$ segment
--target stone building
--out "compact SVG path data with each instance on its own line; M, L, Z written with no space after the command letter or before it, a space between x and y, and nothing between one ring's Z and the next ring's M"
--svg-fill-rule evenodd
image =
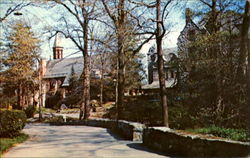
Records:
M174 86L177 82L177 69L174 64L174 60L175 62L177 58L177 48L175 47L173 48L167 48L163 49L163 54L164 66L166 81L166 87L169 88ZM141 87L145 90L150 90L159 89L159 82L157 64L157 54L155 46L152 46L149 50L147 55L148 63L148 84Z
M198 25L192 20L191 11L192 10L188 9L186 11L186 23L178 38L177 47L171 48L167 48L163 49L163 53L164 65L166 81L166 88L170 88L174 87L177 83L177 74L178 70L176 66L176 64L172 64L178 59L187 58L188 56L188 52L193 50L190 48L188 46L190 42L194 41L197 35L200 34L206 33L206 31L202 24ZM155 47L151 47L147 55L148 59L148 84L143 86L142 89L148 90L151 89L159 89L159 82L157 64L157 55Z
M63 98L66 96L67 92L67 88L69 85L69 81L72 70L73 68L78 79L80 77L83 71L83 56L79 57L65 58L63 56L63 46L61 40L58 35L56 35L53 47L53 58L52 60L48 60L42 59L40 63L40 73L42 77L42 89L41 87L42 95L41 93L42 98L41 103L42 101L42 106L45 106L45 102L47 97L50 96L55 95L57 91L61 91ZM100 78L100 73L99 69L96 69L92 67L91 72L91 77L98 78Z

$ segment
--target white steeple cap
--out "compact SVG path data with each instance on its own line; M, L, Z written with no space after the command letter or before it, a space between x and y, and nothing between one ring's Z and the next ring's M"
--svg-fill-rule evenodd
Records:
M59 35L59 33L57 33L55 37L54 43L53 47L63 47L61 39Z

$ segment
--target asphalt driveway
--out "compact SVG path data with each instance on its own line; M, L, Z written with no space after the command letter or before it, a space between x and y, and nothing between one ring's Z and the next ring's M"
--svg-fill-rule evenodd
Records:
M148 158L161 157L168 157L161 153L150 150L145 147L141 146L140 142L135 142L131 141L123 140L110 132L110 131L104 128L93 127L83 126L50 126L47 124L35 123L27 124L24 130L24 132L30 135L30 139L25 142L14 147L2 156L5 158L14 157L55 157L91 157L117 157L121 158L136 157Z

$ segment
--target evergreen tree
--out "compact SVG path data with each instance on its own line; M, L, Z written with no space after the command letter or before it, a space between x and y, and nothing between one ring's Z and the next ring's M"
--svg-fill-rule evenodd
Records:
M39 41L35 36L30 27L29 27L24 23L20 21L17 21L12 27L12 32L8 35L7 40L8 38L8 46L5 51L7 52L7 56L4 60L3 62L5 66L5 70L1 74L3 81L8 81L9 84L15 85L16 89L17 89L18 103L17 103L19 108L23 107L25 103L24 97L27 93L28 95L29 90L27 86L25 86L28 81L30 81L34 82L34 70L36 62L39 56L38 50L39 46Z
M68 90L71 92L73 90L77 87L78 78L76 74L73 65L71 68L71 71L69 79L69 85Z

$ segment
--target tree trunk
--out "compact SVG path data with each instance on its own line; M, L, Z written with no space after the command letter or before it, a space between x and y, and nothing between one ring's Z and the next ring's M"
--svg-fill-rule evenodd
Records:
M246 65L246 57L248 53L247 52L247 46L249 45L248 40L249 21L249 1L246 1L245 8L245 12L243 16L243 21L241 29L241 35L240 50L239 63L237 71L237 79L240 83L244 83L245 79L246 79L244 74L244 70Z
M157 0L156 3L156 17L157 25L156 42L157 46L158 64L158 71L159 77L160 91L161 103L162 107L163 123L164 126L169 127L168 118L168 110L167 99L165 81L164 63L163 57L162 42L162 34L161 17L161 0Z
M125 66L124 43L124 33L125 11L124 13L125 0L121 0L119 1L118 10L118 21L117 27L118 43L118 91L117 110L117 119L121 119L121 113L123 108L124 92L124 86L125 82L124 77L125 70Z
M100 90L100 103L101 107L103 103L103 85L104 71L104 60L102 55L101 57L101 77Z
M22 85L20 80L18 84L17 95L17 109L21 109L22 107Z
M90 115L89 102L90 104L90 58L88 52L88 23L89 21L87 12L85 8L82 9L84 19L83 26L84 45L84 50L83 54L84 60L83 77L83 101L82 105L80 109L80 114L79 119L81 120L83 114L83 119L86 120ZM85 0L83 0L83 5L85 2Z
M245 11L243 23L244 27L243 25L243 29L245 29L246 34L244 35L247 37L244 37L242 36L242 42L245 43L246 46L245 46L247 51L246 51L248 63L247 68L247 80L246 78L247 86L247 104L246 104L248 107L248 114L250 114L250 96L249 98L250 94L250 37L248 36L250 24L250 0L247 0L246 3L245 7ZM250 119L248 116L248 120L247 122L249 126L250 123ZM250 126L248 130L249 132L250 134ZM243 32L243 30L241 31ZM245 34L241 34L243 35ZM244 41L245 38L245 42Z

